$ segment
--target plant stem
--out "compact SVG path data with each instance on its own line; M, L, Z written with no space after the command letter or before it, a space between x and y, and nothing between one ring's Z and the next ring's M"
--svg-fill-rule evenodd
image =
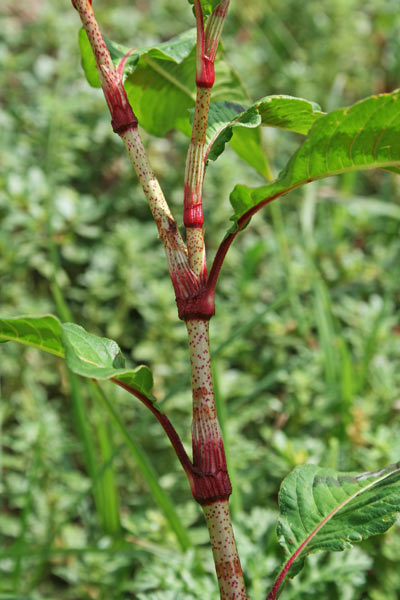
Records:
M229 512L229 500L221 500L202 506L203 510L208 527L220 592L220 596L221 600L248 600L245 588L241 566L237 550Z
M193 448L193 466L202 473L211 475L220 481L220 487L216 481L215 496L227 495L231 492L221 431L217 416L212 378L209 344L209 322L201 319L193 319L186 322L188 332L193 400L192 444Z
M210 538L220 590L221 600L247 600L242 571L232 528L229 510L229 497L232 491L227 470L223 441L216 411L210 359L209 336L209 321L201 319L191 319L186 322L188 332L193 400L193 416L192 431L194 482L192 491L195 498L202 506L210 534Z
M187 238L187 249L181 237L158 182L151 168L138 131L136 118L127 99L122 80L122 73L115 68L98 26L89 0L72 0L79 13L94 53L102 87L112 118L113 129L123 139L155 220L166 254L171 278L174 288L180 317L186 321L189 341L193 398L193 422L192 426L193 464L189 461L184 451L177 453L188 476L194 498L202 505L209 530L220 590L221 600L246 600L247 596L231 523L228 500L232 490L228 475L223 442L217 416L211 371L208 320L214 313L213 288L211 295L206 287L207 272L203 230L202 193L205 162L205 140L211 91L214 81L214 62L230 0L223 0L210 16L205 31L200 0L194 0L197 30L196 74L197 92L194 121L185 174L184 207L184 220ZM176 449L182 444L176 438L172 427L157 416ZM111 406L106 402L106 407L134 451L134 446Z
M205 31L204 26L202 9L200 0L194 0L196 19L197 39L196 54L196 80L197 92L191 139L187 156L185 175L184 196L184 221L190 267L199 278L201 285L205 283L207 275L203 227L204 221L202 202L202 190L205 166L206 144L206 133L211 93L214 82L214 62L230 0L223 0L210 16Z
M211 92L211 88L198 87L191 140L188 151L186 166L184 190L184 226L185 224L190 267L204 283L207 273L205 259L204 234L202 228L204 221L202 205L202 190L204 174L206 143L206 132Z
M157 179L149 163L138 129L138 121L129 103L123 84L123 68L116 68L113 63L109 52L97 22L90 0L72 0L73 5L79 13L84 28L86 32L94 54L103 92L112 117L112 125L114 132L121 136L128 151L129 155L149 204L165 249L171 278L177 299L195 295L199 290L199 280L190 268L186 248Z
M189 297L197 293L199 289L199 282L189 265L186 248L160 186L150 165L140 136L137 127L132 127L121 134L131 160L147 200L158 229L159 234L165 249L170 275L177 297L184 298Z
M217 415L211 367L209 337L209 319L213 313L213 293L207 298L212 298L212 310L207 311L207 302L194 308L201 308L196 316L196 310L186 310L184 316L188 333L193 401L192 443L193 449L193 477L192 492L194 497L202 506L209 532L219 586L221 600L246 600L247 596L240 562L233 533L229 509L229 497L232 491L228 473L222 435ZM209 17L205 32L200 0L194 0L197 32L196 67L197 94L191 139L186 164L184 194L184 222L190 268L198 278L201 286L206 285L207 273L203 226L202 191L205 165L206 133L211 92L214 81L214 61L230 0L223 0Z

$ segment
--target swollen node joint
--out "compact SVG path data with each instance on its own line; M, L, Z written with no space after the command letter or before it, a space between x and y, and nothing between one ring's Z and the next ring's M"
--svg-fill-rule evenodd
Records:
M186 298L176 297L176 301L178 310L178 315L180 319L185 321L191 319L200 319L209 320L215 313L214 293L206 289L194 296Z
M117 124L112 118L111 123L114 132L118 134L119 135L121 135L130 129L136 129L138 125L138 122L136 118L136 120L121 124L117 122Z
M212 88L214 84L215 78L214 62L205 55L202 60L201 66L201 70L196 75L196 86L199 88Z
M183 218L184 226L187 228L201 228L204 223L204 217L202 207L202 203L191 204L184 208L184 213Z
M114 132L120 135L129 129L137 127L138 121L133 111L128 102L123 105L120 103L115 102L111 103L110 101L111 123Z
M192 474L193 479L192 492L194 498L200 505L206 505L221 500L229 499L232 492L232 489L229 476L226 470L220 470L216 473L204 473L195 470Z

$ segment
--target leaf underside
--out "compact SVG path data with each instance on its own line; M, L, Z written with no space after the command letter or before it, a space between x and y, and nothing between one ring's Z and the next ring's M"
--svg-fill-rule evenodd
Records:
M309 554L320 551L342 551L351 547L354 542L358 542L373 535L385 532L395 521L400 509L400 462L378 471L359 475L352 473L342 473L312 465L299 466L283 481L279 495L280 516L277 529L278 539L288 558L290 576L296 575L303 565L305 557Z
M206 135L207 159L215 161L225 149L225 144L230 141L233 148L239 156L259 172L263 177L268 177L268 169L261 142L259 127L264 126L279 128L304 135L308 132L315 120L326 114L321 112L319 106L314 103L298 98L279 95L281 96L268 96L261 99L247 108L233 101L215 102L211 103L209 113Z
M234 209L232 233L237 230L237 220L249 212L257 210L258 205L262 206L270 200L285 194L295 188L315 180L351 171L378 168L398 171L400 164L400 93L398 89L394 93L372 96L344 109L339 109L318 118L310 130L304 142L290 160L276 181L270 184L255 188L242 185L236 186L230 196L231 203Z
M316 120L325 114L321 112L318 105L299 98L282 96L268 96L258 101L246 109L242 105L227 101L210 104L208 123L206 134L206 140L208 159L216 160L223 150L226 143L231 139L234 128L256 128L260 126L266 126L280 128L304 135L308 133L311 127Z
M13 341L45 351L65 359L68 366L72 372L85 377L98 380L115 379L139 392L154 403L155 400L151 392L153 385L152 372L145 366L139 366L134 369L125 368L125 360L117 343L112 340L92 335L76 324L68 323L63 324L55 317L50 314L38 317L24 317L0 318L0 342Z

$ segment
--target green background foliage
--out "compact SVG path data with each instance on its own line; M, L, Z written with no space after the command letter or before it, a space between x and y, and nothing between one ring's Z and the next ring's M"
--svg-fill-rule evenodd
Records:
M224 265L217 296L217 313L211 326L215 381L234 488L232 500L235 528L251 600L263 599L283 556L276 540L277 496L280 482L294 467L306 462L344 471L372 471L399 460L399 248L400 194L398 176L371 170L313 183L267 207L235 242ZM20 6L8 0L2 4L0 95L0 315L57 313L61 320L74 320L93 333L116 340L130 364L147 364L154 374L154 394L190 449L190 389L184 324L179 322L162 250L144 198L117 136L113 136L102 94L88 86L81 69L78 45L79 18L68 2L31 0ZM1 436L0 599L123 599L180 600L218 598L204 523L172 450L155 418L125 392L106 382L101 388L120 416L139 453L134 454L121 430L115 428L93 388L72 377L61 360L15 344L0 345ZM391 0L277 1L252 0L233 3L224 32L224 55L242 77L252 101L270 94L285 94L315 100L324 112L352 104L364 96L394 90L400 83L400 19L397 2ZM286 599L397 600L400 583L398 564L400 553L399 526L395 524L385 536L377 536L345 554L313 556L281 596ZM97 0L97 16L107 36L130 47L152 46L194 26L190 4L168 0L109 3ZM215 164L209 163L205 187L206 237L212 256L230 220L229 195L235 184L263 185L263 178L228 148ZM169 133L164 139L144 134L146 146L176 216L181 224L182 187L187 136ZM180 543L137 461L144 454L188 531L190 543ZM302 140L295 134L267 129L262 136L273 174L277 175Z

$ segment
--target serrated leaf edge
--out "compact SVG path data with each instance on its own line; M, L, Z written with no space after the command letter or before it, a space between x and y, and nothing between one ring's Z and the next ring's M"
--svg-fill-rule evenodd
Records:
M355 479L360 480L374 477L378 477L381 472L382 476L361 489L356 491L350 496L344 500L324 518L321 522L306 538L301 544L295 553L297 558L299 554L309 542L328 521L345 506L355 498L386 479L387 478L399 472L400 472L400 462L399 462L378 471L364 473L355 477Z

